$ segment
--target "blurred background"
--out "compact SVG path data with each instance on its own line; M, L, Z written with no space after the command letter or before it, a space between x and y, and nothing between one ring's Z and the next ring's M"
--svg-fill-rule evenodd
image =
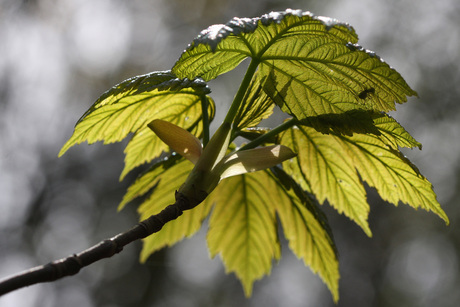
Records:
M170 69L183 50L201 30L215 23L224 23L233 17L256 17L273 10L300 9L348 22L355 27L363 47L373 50L399 71L421 98L412 98L393 114L423 146L423 150L409 150L404 152L433 184L439 200L452 222L448 227L436 216L401 204L397 208L382 201L374 191L369 190L371 212L369 220L374 236L370 239L353 223L325 205L339 251L341 273L339 306L458 306L460 282L459 266L460 242L459 215L460 135L460 2L456 0L389 0L385 1L333 0L290 1L134 0L130 1L102 0L0 0L0 278L80 251L129 228L137 222L135 203L117 214L116 208L129 184L136 176L136 171L122 182L117 181L123 166L123 143L104 146L83 144L73 148L61 158L57 158L58 150L70 136L76 121L101 93L124 79L147 72ZM210 260L205 241L206 229L206 224L197 235L174 246L156 253L142 266L138 261L141 241L127 246L121 254L94 264L74 276L52 283L37 285L0 297L0 306L104 306L334 306L331 296L323 283L290 252L283 240L282 260L274 265L271 275L255 283L253 298L246 299L236 276L226 275L219 256ZM220 111L224 113L236 90L242 71L237 70L209 83Z

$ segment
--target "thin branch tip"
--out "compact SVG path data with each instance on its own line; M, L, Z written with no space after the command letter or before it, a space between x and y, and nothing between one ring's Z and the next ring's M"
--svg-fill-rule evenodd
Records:
M105 258L109 258L121 252L126 245L133 242L146 237L161 230L164 225L169 222L176 219L186 210L192 209L202 201L190 200L180 192L176 192L176 202L168 206L159 213L148 218L140 222L128 231L119 234L109 239L103 240L97 244L77 254L73 254L65 258L50 262L47 264L35 267L4 279L0 281L0 296L25 287L40 283L48 282L52 282L67 276L71 276L76 274L83 268L95 262Z

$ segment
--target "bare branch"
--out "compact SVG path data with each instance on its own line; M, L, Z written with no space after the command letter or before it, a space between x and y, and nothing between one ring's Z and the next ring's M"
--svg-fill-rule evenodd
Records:
M192 209L202 201L194 200L190 200L181 193L176 192L176 202L162 210L159 214L150 216L148 219L142 221L131 229L108 239L102 241L96 245L84 251L50 263L27 270L6 278L0 281L0 296L21 288L40 283L54 281L64 277L77 274L82 268L102 259L111 257L121 251L128 244L132 242L146 237L161 230L164 225L168 222L176 219L186 210Z

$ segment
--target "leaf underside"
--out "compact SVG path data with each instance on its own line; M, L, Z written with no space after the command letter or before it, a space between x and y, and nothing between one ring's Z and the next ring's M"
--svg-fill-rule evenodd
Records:
M145 194L155 187L144 202L139 206L138 210L141 220L148 218L152 215L157 214L166 207L175 202L174 195L181 185L185 180L194 166L191 162L182 158L177 162L164 161L154 167L138 179L129 189L127 194L120 205L120 209L128 202L135 198ZM211 206L205 204L201 204L192 210L185 211L177 220L165 224L161 230L154 235L148 237L143 240L144 244L140 256L141 262L145 262L152 253L164 247L173 245L184 238L189 237L196 233L200 228L203 220L209 213Z
M305 203L308 198L300 198L292 189L284 186L268 171L262 171L233 177L223 180L216 189L205 201L205 205L215 204L210 220L207 239L211 256L220 255L226 267L227 272L234 272L241 281L247 297L251 294L254 281L271 272L272 261L280 259L280 249L275 212L279 215L286 238L289 240L292 251L317 273L321 276L333 293L334 299L338 299L338 264L332 239L319 219L315 207Z
M256 73L251 81L251 82L241 105L234 120L233 124L236 129L240 130L245 128L249 128L257 126L262 120L267 118L273 113L273 109L275 105L273 101L264 91L262 87L262 81L260 78L258 73Z
M253 283L271 271L272 261L280 259L280 246L278 236L278 227L275 214L278 214L286 237L289 241L291 250L323 279L333 294L334 300L338 300L338 262L334 242L325 216L301 188L280 169L276 169L276 175L269 171L261 171L224 179L202 204L194 209L186 212L176 220L167 224L155 235L145 239L140 258L144 263L152 253L166 246L170 246L183 239L196 233L214 205L214 209L210 219L207 239L211 257L220 254L228 272L234 272L241 281L247 297L251 294ZM174 201L174 193L185 179L192 168L192 162L174 157L157 163L148 171L138 178L128 191L120 205L119 210L133 199L149 194L138 209L142 219L159 212Z
M395 110L395 104L407 101L407 96L416 95L400 75L373 52L356 45L358 38L352 27L337 20L313 15L309 12L287 10L283 12L273 12L257 18L235 18L225 25L215 25L203 31L184 52L173 68L173 73L182 78L191 78L200 77L207 81L236 67L240 62L249 57L259 63L259 77L263 82L263 89L283 111L294 116L298 119L332 113L338 114L357 109L379 111Z
M372 236L367 220L370 208L367 202L365 190L362 181L375 188L381 197L385 200L396 205L400 202L407 204L415 208L421 208L435 213L448 223L448 219L437 200L431 184L408 159L401 154L398 147L420 147L419 143L412 138L394 119L383 115L375 119L375 126L380 134L326 135L308 126L299 126L288 130L281 135L280 143L291 148L299 154L297 158L283 162L283 167L300 185L304 189L314 194L322 204L326 199L339 213L343 213L361 227L367 235Z
M186 212L175 221L169 222L156 234L145 239L140 258L143 263L154 252L195 234L213 207L207 239L211 256L220 255L228 272L234 272L241 281L246 295L250 295L255 281L270 273L273 260L279 260L281 255L278 230L281 225L292 252L324 280L337 302L339 275L337 253L327 220L310 194L321 204L326 201L361 227L368 236L372 235L367 219L370 210L363 182L375 188L383 199L396 205L400 202L435 213L448 223L448 218L440 206L430 183L400 151L400 147L422 147L396 120L384 113L395 109L395 104L407 102L407 97L417 95L398 73L373 52L357 45L358 38L351 25L298 10L268 13L258 18L235 18L224 25L214 25L205 30L190 44L170 71L157 72L128 79L104 93L77 123L74 133L61 150L61 155L74 145L86 141L90 144L101 140L106 144L120 141L132 133L132 138L125 149L125 167L120 178L141 164L154 160L155 164L131 185L119 206L119 210L137 198L143 198L138 210L141 220L159 212L174 201L175 192L186 179L193 167L192 163L174 154L163 160L157 157L170 149L146 126L154 119L162 119L185 129L199 138L203 132L202 100L206 98L210 120L214 117L215 105L205 82L233 69L247 58L259 65L233 122L235 134L253 140L271 130L255 126L272 114L275 105L296 119L296 125L276 136L265 139L266 143L280 144L290 148L299 155L282 163L283 169L276 167L271 169L224 179L200 206Z
M77 123L73 134L60 151L59 155L64 154L71 146L87 141L89 145L101 140L106 144L120 141L132 133L133 137L125 148L125 167L121 175L121 179L132 169L159 156L164 151L168 151L168 146L162 142L146 125L154 119L163 119L188 130L193 134L199 137L203 128L202 124L201 97L205 96L208 101L208 112L211 119L214 115L215 105L212 99L205 95L210 92L206 84L198 79L193 81L177 79L170 71L165 71L134 77L115 86L101 96Z

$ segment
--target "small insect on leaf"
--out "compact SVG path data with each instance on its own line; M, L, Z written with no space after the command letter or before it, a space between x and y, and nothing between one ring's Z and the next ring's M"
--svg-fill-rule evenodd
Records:
M366 89L358 94L358 97L361 99L365 99L367 98L369 94L373 94L375 93L375 89L373 88L368 88L370 89Z

